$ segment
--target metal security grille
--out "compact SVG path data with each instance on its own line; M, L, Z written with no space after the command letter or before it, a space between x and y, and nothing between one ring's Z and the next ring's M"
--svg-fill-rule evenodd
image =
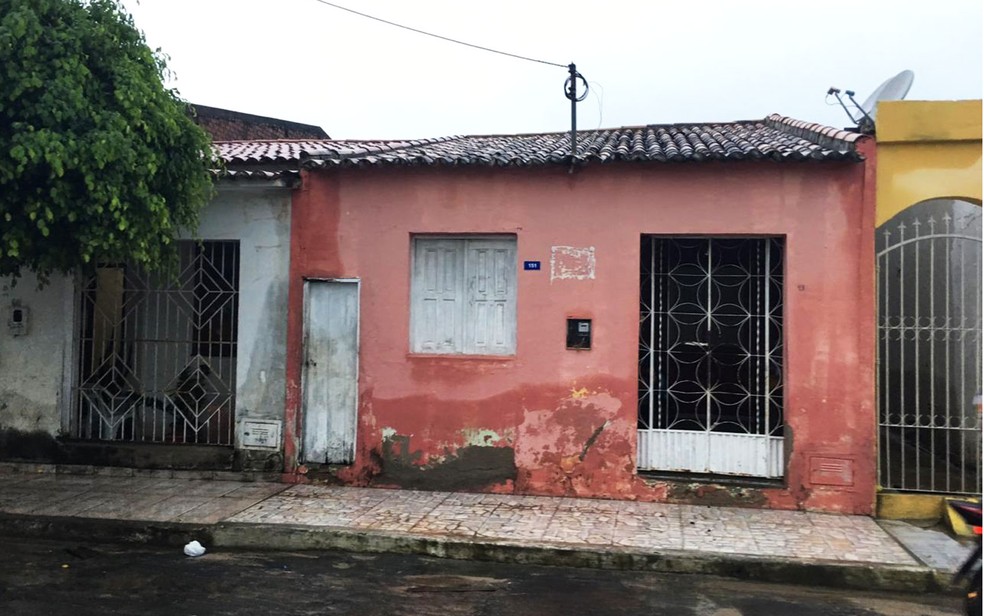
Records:
M643 237L641 251L641 286L639 404L639 466L643 469L777 477L782 475L783 446L782 321L783 240L776 238L687 238Z
M236 240L234 241L179 242L180 271L175 278L150 275L129 265L100 267L83 285L81 296L80 342L77 386L73 390L72 434L77 438L109 441L230 445L233 441L239 272L239 244Z
M976 494L981 491L981 417L973 402L981 387L981 208L968 203L951 200L932 200L913 206L883 225L877 232L878 310L879 474L882 488L903 491Z

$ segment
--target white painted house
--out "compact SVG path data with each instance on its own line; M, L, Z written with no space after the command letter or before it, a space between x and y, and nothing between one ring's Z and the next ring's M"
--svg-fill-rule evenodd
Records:
M216 198L203 210L197 236L203 241L180 242L181 268L175 280L149 275L127 264L104 264L92 276L55 277L41 290L32 276L0 283L0 459L34 459L39 461L181 468L229 468L282 471L282 427L285 397L285 358L290 237L291 193L298 177L290 172L241 171L229 173L219 184Z

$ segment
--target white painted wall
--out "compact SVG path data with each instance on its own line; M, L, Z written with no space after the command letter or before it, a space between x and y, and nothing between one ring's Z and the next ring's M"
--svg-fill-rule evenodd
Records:
M74 349L72 342L74 311L74 284L70 277L53 277L45 288L39 291L36 277L26 274L14 284L10 278L0 278L0 430L11 429L23 432L42 432L55 436L62 428L62 410L66 392L64 377ZM26 335L13 336L8 326L11 306L17 303L29 310L29 321Z
M290 224L290 190L244 184L220 186L218 195L202 212L199 236L205 239L240 239L240 285L237 372L237 421L247 418L283 420L286 383L285 370ZM0 428L27 432L42 431L53 436L68 428L69 390L75 371L73 356L75 349L76 292L72 278L56 277L41 291L32 276L25 276L14 285L7 278L0 278ZM23 336L12 336L6 324L13 301L30 309L29 332Z
M287 298L288 287L290 236L290 191L283 189L257 189L246 186L239 188L234 185L223 189L202 215L199 232L203 239L240 239L240 276L237 363L237 421L244 419L282 419L285 405L286 379Z

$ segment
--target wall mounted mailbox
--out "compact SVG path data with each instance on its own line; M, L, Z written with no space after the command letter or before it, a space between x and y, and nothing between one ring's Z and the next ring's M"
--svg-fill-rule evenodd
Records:
M28 332L29 310L25 307L17 305L13 305L10 309L8 324L8 328L12 336L19 336L24 335Z
M568 349L582 350L591 348L591 329L592 331L591 319L567 318L567 339L566 344Z

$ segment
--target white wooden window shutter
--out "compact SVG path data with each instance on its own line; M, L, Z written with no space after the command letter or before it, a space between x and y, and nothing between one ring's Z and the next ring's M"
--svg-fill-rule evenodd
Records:
M415 241L414 277L412 281L413 309L414 352L437 353L461 353L462 343L462 306L464 302L464 246L460 241L420 238Z
M516 307L516 242L514 237L461 239L416 237L413 242L413 265L411 285L411 351L419 353L474 354L502 355L515 353Z
M516 274L515 241L503 239L490 240L467 240L466 259L466 287L467 294L465 346L465 352L471 354L507 354L515 352L515 278Z

